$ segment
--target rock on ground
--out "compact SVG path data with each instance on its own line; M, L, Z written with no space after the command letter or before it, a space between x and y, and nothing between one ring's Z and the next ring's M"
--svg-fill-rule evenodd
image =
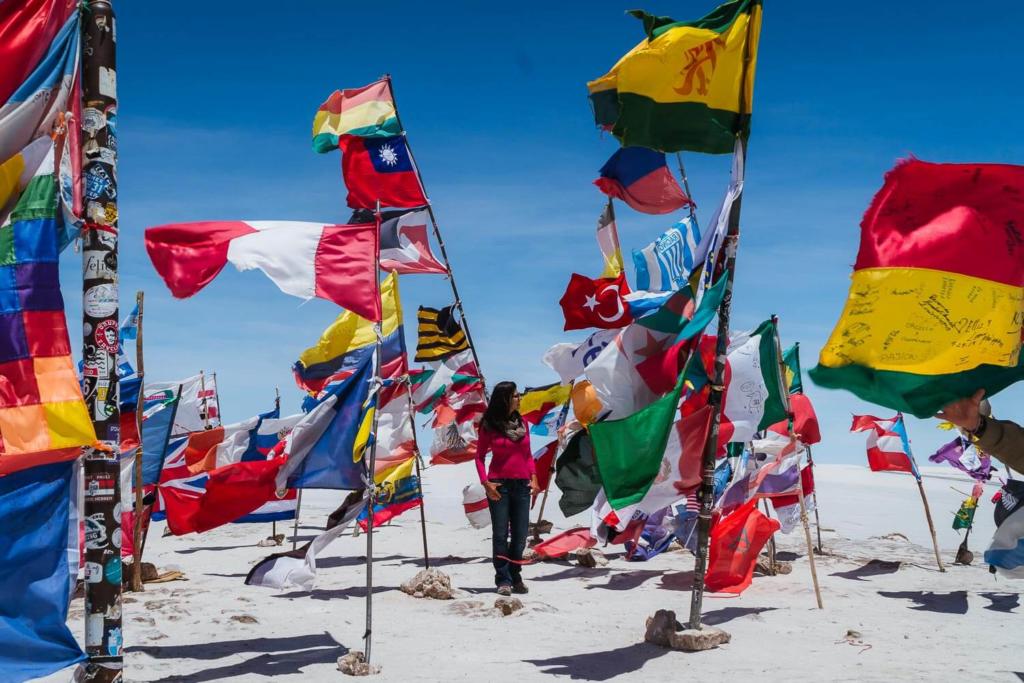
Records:
M519 610L523 609L523 603L518 598L510 597L500 597L495 602L493 606L501 612L503 616L508 616Z
M603 567L608 565L609 561L601 551L595 548L583 549L576 552L576 559L579 566L590 568Z
M700 629L685 629L676 619L675 613L670 610L658 610L653 617L649 617L646 622L645 641L663 647L671 649L691 652L709 650L729 642L732 638L728 633L714 627L704 626Z
M380 667L369 665L365 660L364 652L357 650L352 650L347 654L337 659L338 670L347 675L354 676L363 676L374 675L380 673Z
M446 574L437 569L427 569L419 571L411 580L401 584L400 589L405 593L417 598L427 598L447 600L454 598L450 577Z

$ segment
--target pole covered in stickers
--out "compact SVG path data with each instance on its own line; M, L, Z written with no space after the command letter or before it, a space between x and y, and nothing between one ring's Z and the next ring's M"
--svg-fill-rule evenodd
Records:
M91 681L121 681L123 663L122 650L121 504L119 471L120 439L116 358L119 344L117 263L118 249L116 161L116 85L114 12L110 0L88 0L84 8L82 26L83 192L87 218L83 235L83 391L98 440L97 447L84 448L85 499L85 648L89 657L85 677Z

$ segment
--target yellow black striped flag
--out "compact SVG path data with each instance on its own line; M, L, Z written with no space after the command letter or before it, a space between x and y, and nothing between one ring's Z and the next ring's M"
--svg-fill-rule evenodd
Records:
M454 316L453 306L449 306L439 310L425 307L419 307L417 318L418 322L418 336L415 361L420 362L442 360L454 354L469 348L469 343L461 326Z

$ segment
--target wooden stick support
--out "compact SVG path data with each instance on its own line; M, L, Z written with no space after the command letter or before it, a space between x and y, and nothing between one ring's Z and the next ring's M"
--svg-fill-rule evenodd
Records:
M945 568L942 562L935 529L929 506L921 478L917 477L916 481L921 497L928 525L932 540L935 557L940 572L945 572Z
M816 570L816 561L810 532L803 488L802 475L799 480L798 489L798 496L800 507L800 517L804 532L810 569L818 608L823 610L823 602Z

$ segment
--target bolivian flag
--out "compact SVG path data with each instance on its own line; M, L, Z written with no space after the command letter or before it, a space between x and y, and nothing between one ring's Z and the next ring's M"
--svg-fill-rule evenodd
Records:
M369 137L391 137L401 134L389 82L386 78L360 88L337 90L320 106L315 116L313 126L313 150L322 154L338 148L339 138L344 136Z
M756 59L762 12L762 0L731 0L697 21L677 22L667 17L656 17L638 10L629 12L643 21L647 38L630 51L604 76L587 84L597 124L612 131L624 146L641 146L665 152L685 150L716 154L733 152L736 135L747 136L749 129Z
M932 416L948 402L971 395L981 387L989 396L1024 377L1021 349L1024 295L1024 166L985 164L934 164L910 159L889 172L862 221L861 243L844 312L809 376L820 386L847 389L862 399L923 418Z

